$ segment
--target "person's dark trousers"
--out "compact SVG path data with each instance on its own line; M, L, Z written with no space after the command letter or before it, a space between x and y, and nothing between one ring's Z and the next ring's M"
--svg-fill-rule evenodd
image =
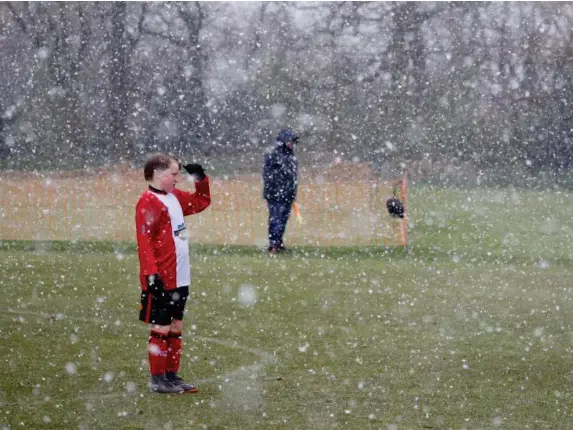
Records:
M283 238L291 209L291 203L289 202L268 200L269 214L269 248L283 248Z

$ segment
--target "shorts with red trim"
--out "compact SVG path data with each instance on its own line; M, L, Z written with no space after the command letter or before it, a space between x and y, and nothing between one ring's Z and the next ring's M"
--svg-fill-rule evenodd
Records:
M159 325L170 325L174 319L181 320L183 319L186 302L189 294L189 289L186 285L185 287L179 287L173 290L165 291L160 295L152 295L151 293L142 291L141 296L140 314L139 319L144 322Z

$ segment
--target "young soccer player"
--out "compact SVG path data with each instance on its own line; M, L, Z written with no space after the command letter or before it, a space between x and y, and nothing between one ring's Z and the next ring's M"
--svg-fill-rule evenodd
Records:
M195 192L191 193L175 188L180 179L180 163L172 157L164 154L155 154L148 159L144 167L144 177L148 184L148 188L141 196L136 206L136 222L138 251L140 266L141 297L140 320L151 325L148 348L151 379L149 386L152 392L167 393L199 392L198 388L184 381L178 374L180 365L182 344L181 337L183 316L191 279L188 239L184 216L199 213L208 207L211 203L209 180L201 166L197 164L190 164L182 166L195 180Z

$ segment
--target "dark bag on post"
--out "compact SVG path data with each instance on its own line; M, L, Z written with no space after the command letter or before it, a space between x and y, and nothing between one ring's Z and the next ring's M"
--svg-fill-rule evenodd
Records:
M388 211L390 215L391 216L395 218L404 218L404 206L402 202L397 198L395 194L395 189L393 197L389 198L386 203L386 206Z

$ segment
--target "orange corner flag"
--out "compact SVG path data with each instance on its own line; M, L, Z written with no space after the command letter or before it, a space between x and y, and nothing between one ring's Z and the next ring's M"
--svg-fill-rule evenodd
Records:
M292 206L293 212L299 224L301 224L303 223L298 204L295 202L293 202Z

